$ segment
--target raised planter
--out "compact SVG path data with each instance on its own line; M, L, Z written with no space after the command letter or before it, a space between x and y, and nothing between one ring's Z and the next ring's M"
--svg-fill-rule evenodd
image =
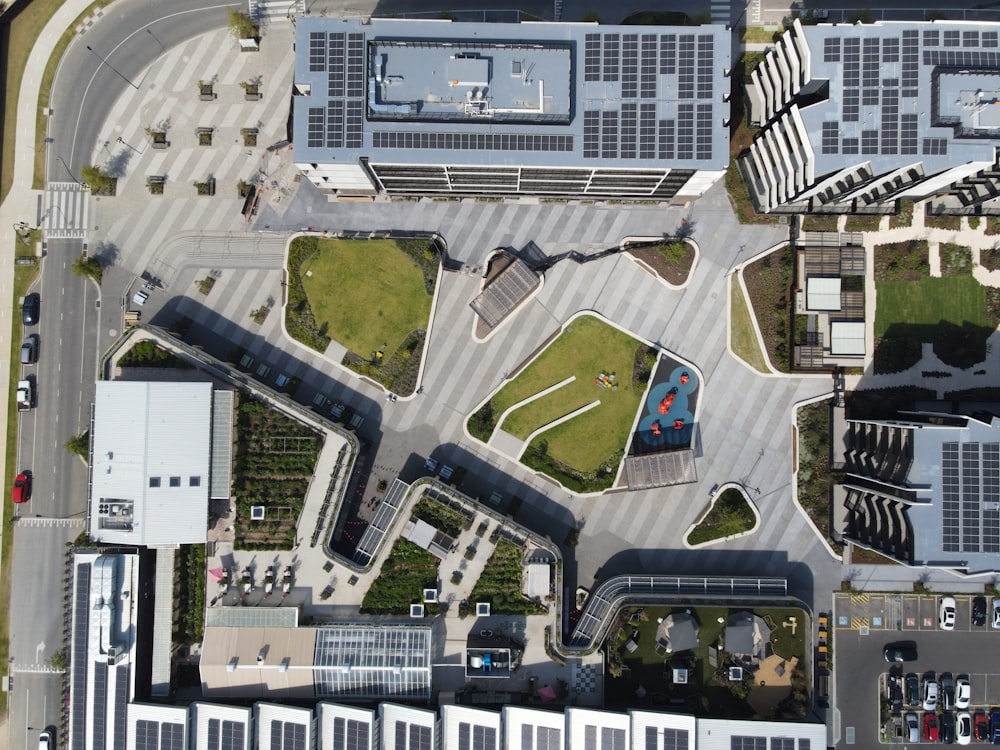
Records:
M200 127L196 129L196 134L199 146L212 146L212 139L214 128L208 127Z
M213 101L216 97L213 85L210 83L199 82L198 87L200 101Z
M215 192L216 182L214 177L209 177L205 182L195 182L193 183L199 196L214 196Z
M159 150L168 148L170 146L170 142L166 138L166 133L161 131L155 131L150 134L153 149Z
M146 183L151 195L162 195L164 192L164 187L166 179L166 176L158 175L150 175L152 176L147 176Z

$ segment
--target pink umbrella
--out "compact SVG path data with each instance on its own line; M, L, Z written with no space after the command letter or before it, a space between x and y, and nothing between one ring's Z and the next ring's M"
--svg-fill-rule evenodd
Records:
M224 573L223 567L218 567L213 569L209 569L208 572L212 579L217 582L222 580Z
M545 685L538 690L538 695L542 702L545 703L553 701L557 699L557 696L551 685Z

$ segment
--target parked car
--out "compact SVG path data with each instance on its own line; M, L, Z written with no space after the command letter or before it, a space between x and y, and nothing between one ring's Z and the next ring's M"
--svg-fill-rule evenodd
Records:
M1000 745L1000 710L994 710L990 713L989 722L989 737L993 745Z
M939 625L942 630L953 630L955 625L956 615L956 601L954 597L950 596L941 597L939 612Z
M25 471L16 476L12 490L12 501L19 504L27 502L31 496L31 472Z
M938 685L933 679L925 679L923 687L923 701L922 705L924 710L933 712L937 709L938 699Z
M979 741L987 741L989 738L989 723L986 714L978 711L973 717L973 721L975 738Z
M986 624L987 606L987 602L985 597L981 596L977 596L972 599L971 610L971 621L974 626L980 627Z
M20 364L27 365L36 364L38 357L38 346L39 338L37 334L31 334L24 339L20 353Z
M964 677L960 677L956 680L955 697L955 707L960 710L964 711L968 709L971 703L971 685L969 680Z
M929 742L937 742L939 738L939 727L936 714L929 712L924 715L924 739Z
M947 711L952 711L955 707L955 697L956 691L954 677L949 673L943 673L940 678L939 700L942 710Z
M903 703L903 695L901 682L901 678L895 675L889 675L886 682L887 700L889 705L890 711L897 713L902 711Z
M33 293L25 296L22 307L22 321L25 326L32 326L38 323L40 312L40 297L38 293Z
M941 714L939 719L940 725L940 739L943 744L954 744L956 737L955 715L951 712L947 711Z
M919 723L916 713L910 712L904 716L905 726L905 733L908 742L913 743L919 742Z
M973 732L972 721L971 715L967 712L960 712L957 716L957 744L964 745L970 744Z
M917 651L915 642L911 641L888 643L884 648L883 655L887 663L917 661Z
M46 730L39 733L39 750L54 750L54 746L52 734L50 731Z
M992 601L992 614L991 619L993 629L1000 629L1000 598L994 598Z
M920 701L919 678L915 673L906 674L905 681L905 689L906 703L912 706L919 705Z

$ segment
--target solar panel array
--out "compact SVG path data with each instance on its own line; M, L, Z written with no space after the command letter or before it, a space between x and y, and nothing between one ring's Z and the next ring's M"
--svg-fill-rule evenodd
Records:
M626 735L626 730L609 727L601 727L599 728L595 725L586 725L584 728L584 738L585 750L626 750L627 746ZM600 743L598 743L598 729L600 729Z
M497 750L498 746L497 730L493 727L471 724L467 722L460 722L458 729L458 750Z
M767 750L767 738L762 736L749 736L733 735L731 738L731 750Z
M395 721L395 750L432 750L433 740L432 727L401 721Z
M315 148L360 148L362 143L365 73L365 42L363 33L335 33L313 32L309 34L309 71L314 72L327 72L327 101L326 107L309 107L307 115L307 146Z
M136 750L184 750L184 724L160 722L155 720L137 719L135 726L135 744Z
M521 750L558 750L561 740L561 730L557 728L545 727L526 723L521 725Z
M306 743L307 725L296 722L272 720L270 730L270 750L306 750Z
M245 746L245 738L246 728L243 722L213 718L208 720L207 745L207 750L242 750Z
M661 750L659 743L661 736L663 741L662 750L688 750L689 744L689 730L670 728L646 727L645 734L645 750Z
M709 160L713 154L714 106L712 102L715 53L714 37L706 34L586 34L584 46L584 82L621 82L620 109L586 109L583 114L583 158L588 159L660 160L669 159ZM661 77L677 75L677 98L685 102L678 105L676 117L657 117L657 103L647 100L656 98L661 87L668 87Z
M92 566L89 562L77 565L74 589L71 651L72 665L72 678L70 700L70 708L72 720L72 731L69 744L70 750L86 750L87 704L87 677L89 614L89 596Z
M376 131L372 133L374 147L390 149L437 149L460 150L525 151L572 152L574 140L573 135L548 135L505 133L449 133L418 131Z
M964 443L948 442L942 444L942 549L947 552L1000 552L1000 443Z
M113 743L113 750L125 750L128 724L127 719L127 709L130 698L129 693L129 686L130 666L117 666L115 670L115 702L114 711L115 721Z
M106 739L107 721L108 669L107 660L94 661L91 666L93 673L93 690L90 703L91 710L92 734L94 746L103 748L111 745Z
M771 750L795 750L795 738L787 737L771 737Z
M369 744L370 726L368 722L355 719L346 719L342 717L335 717L333 724L333 740L335 750L369 750Z

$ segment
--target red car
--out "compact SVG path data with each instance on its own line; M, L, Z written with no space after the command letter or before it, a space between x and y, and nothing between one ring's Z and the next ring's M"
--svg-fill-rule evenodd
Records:
M984 741L988 740L989 734L988 720L984 713L977 713L973 716L974 734L976 739L980 741Z
M31 496L31 476L30 472L22 472L15 478L12 491L12 499L14 503L23 503L28 501Z
M926 741L933 742L937 742L939 738L939 725L938 720L935 714L929 712L924 715L924 737Z

